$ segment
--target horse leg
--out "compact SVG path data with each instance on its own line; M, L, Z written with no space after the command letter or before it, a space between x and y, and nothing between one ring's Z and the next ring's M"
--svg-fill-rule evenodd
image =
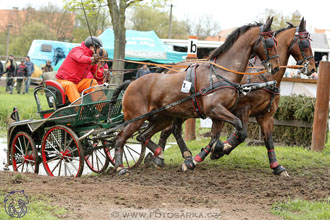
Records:
M162 146L163 152L165 149L165 145L166 147L167 140L172 133L173 131L173 125L169 126L163 130L161 131L160 138L158 144L161 148Z
M237 130L237 127L234 132L232 132L224 143L224 154L229 155L232 150L233 150L246 139L247 135L248 121L249 117L249 113L248 108L241 108L235 112L235 114L242 122L242 130ZM213 153L212 151L211 158L220 159L215 156L213 156L214 151Z
M272 138L273 124L274 119L273 116L268 118L265 118L261 116L257 116L256 119L261 126L262 132L264 136L264 140L266 148L267 148L269 161L270 165L270 168L272 168L275 175L288 176L289 176L285 168L278 163L275 152L274 145Z
M129 137L131 137L135 131L136 131L142 126L144 121L142 120L141 120L129 124L118 134L115 142L115 153L114 157L115 161L115 168L119 175L123 175L129 172L128 169L124 168L122 159L123 155L123 147Z
M225 152L224 151L224 143L218 138L220 138L220 134L222 127L222 125L220 121L224 121L230 123L235 127L238 132L239 136L243 139L245 139L246 135L246 131L244 131L241 120L230 112L230 111L223 106L222 105L218 105L213 107L213 108L209 110L208 115L212 120L213 122L211 132L211 140L206 148L207 153L211 151L212 155L211 159L217 159L223 156ZM194 158L197 162L201 162L202 161L198 161L198 156Z
M151 140L151 137L156 133L171 125L172 121L173 120L156 120L161 122L162 123L158 123L150 122L149 127L137 137L137 140L143 144L149 149L152 151L153 155L150 153L146 156L145 161L145 163L150 163L150 162L156 167L163 167L164 165L163 150L163 148L158 145Z
M172 125L172 132L176 140L181 152L183 159L184 157L184 162L182 165L182 170L185 171L188 169L194 170L193 169L195 168L195 164L196 164L193 159L191 151L188 149L182 136L182 125L185 120L186 119L175 119Z
M211 151L212 150L210 145L208 145L200 150L202 151L194 157L194 161L199 163L200 162L204 161L204 160L208 155ZM214 134L215 139L216 137L218 138L220 137L220 133L223 127L224 123L224 121L217 121L216 123L214 119L213 121L211 131L212 131L216 134Z

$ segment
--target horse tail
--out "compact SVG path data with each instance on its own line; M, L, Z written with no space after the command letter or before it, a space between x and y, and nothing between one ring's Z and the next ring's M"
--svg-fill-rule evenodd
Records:
M127 80L125 81L115 89L112 96L109 104L108 117L107 121L110 122L111 120L111 115L113 106L117 103L118 98L122 91L125 91L131 82L130 80Z
M118 97L122 91L125 91L131 82L130 80L127 80L125 81L114 90L112 97L110 101L110 106L113 106L117 101Z

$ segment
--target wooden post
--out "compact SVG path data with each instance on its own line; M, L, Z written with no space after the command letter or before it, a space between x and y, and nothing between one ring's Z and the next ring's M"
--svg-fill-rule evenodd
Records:
M329 104L329 96L330 88L329 90L330 82L330 62L325 62L321 61L320 64L318 79L317 84L317 91L315 107L313 126L312 141L311 149L314 151L322 151L324 147L327 133L326 129L327 129L328 116Z
M196 125L196 120L193 118L186 120L185 125L185 140L187 141L194 140L196 139L195 130ZM187 60L197 59L197 37L195 36L189 36L187 48Z

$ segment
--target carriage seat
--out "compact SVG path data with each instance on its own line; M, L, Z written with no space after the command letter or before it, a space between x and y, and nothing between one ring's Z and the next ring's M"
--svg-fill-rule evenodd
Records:
M61 84L56 81L56 77L55 77L57 72L55 71L51 72L47 72L42 74L43 82L45 88L47 88L47 90L45 90L46 98L47 98L48 106L51 108L55 107L54 104L54 97L56 101L55 103L56 107L57 108L62 107L70 104L70 102L68 100L66 94L65 96L65 91ZM55 98L54 96L55 94Z

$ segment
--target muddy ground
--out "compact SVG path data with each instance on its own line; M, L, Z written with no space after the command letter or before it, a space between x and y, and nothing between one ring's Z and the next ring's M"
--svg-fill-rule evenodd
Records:
M221 212L221 219L263 219L282 219L271 214L271 207L274 202L297 198L311 200L316 200L330 197L330 169L300 170L289 170L290 177L281 177L272 175L270 171L253 169L248 170L239 169L223 170L218 167L206 167L200 166L194 172L181 173L177 167L167 167L161 170L140 167L132 171L130 176L119 177L110 173L97 176L90 176L78 178L40 176L33 174L25 174L23 180L18 183L13 183L16 173L0 171L0 189L7 192L24 189L28 196L42 196L50 199L51 203L66 208L68 212L63 219L86 219L90 220L109 219L109 209L114 208L215 208Z

